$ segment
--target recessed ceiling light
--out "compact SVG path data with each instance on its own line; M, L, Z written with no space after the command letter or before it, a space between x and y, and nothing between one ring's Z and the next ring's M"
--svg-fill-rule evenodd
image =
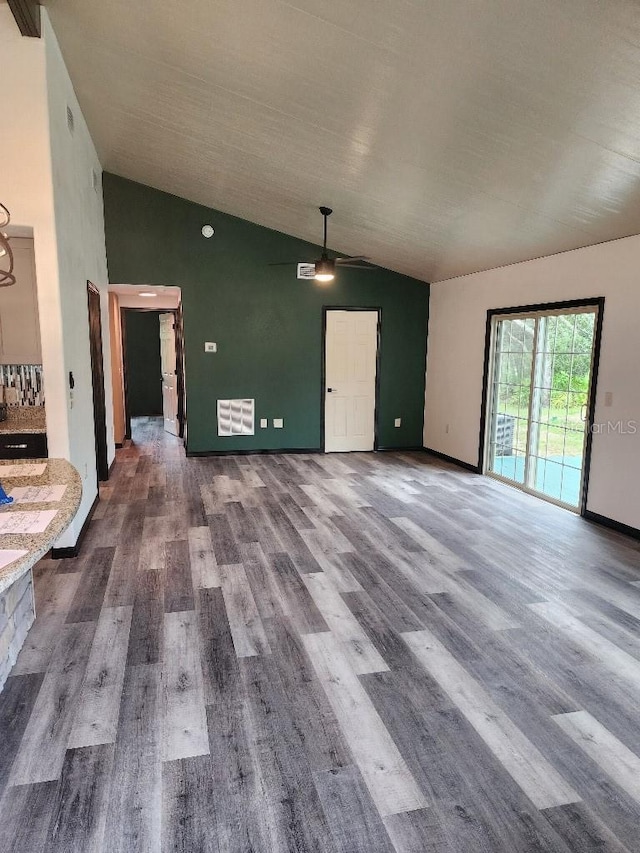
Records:
M138 294L142 297L156 297L157 294L153 292L142 292Z
M214 228L209 224L207 224L203 226L201 230L202 234L205 238L209 238L213 236L215 232L214 233Z

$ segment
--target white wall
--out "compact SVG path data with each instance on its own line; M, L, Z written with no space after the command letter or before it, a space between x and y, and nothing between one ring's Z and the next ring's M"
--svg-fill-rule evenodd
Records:
M120 313L119 294L109 291L109 320L110 342L112 389L113 423L114 441L121 446L125 440L126 431L123 357L122 330Z
M69 540L74 542L97 494L92 386L87 301L87 280L100 289L101 296L108 460L110 464L115 456L110 368L110 343L107 287L108 283L104 230L102 190L102 169L79 105L46 10L42 8L42 29L46 52L46 69L56 237L58 258L58 278L68 427L67 436L50 449L50 455L62 455L69 459L81 474L84 486L83 501L72 527L67 533ZM73 372L75 383L72 407L67 387L69 371ZM74 133L70 132L67 123L67 106L74 114ZM44 372L48 413L51 391L45 366ZM92 186L92 172L97 176L97 189ZM57 397L62 400L63 387L57 387Z
M95 461L86 286L87 278L103 290L103 336L109 453L112 460L114 453L112 426L108 319L106 286L107 280L101 194L91 188L91 168L102 171L80 110L45 9L42 10L43 39L21 38L8 6L0 4L0 53L6 73L3 82L3 103L2 171L0 175L0 197L12 213L12 225L33 227L47 417L47 434L50 455L70 459L83 478L83 500L75 521L56 543L60 548L74 544L97 493ZM75 134L71 138L66 127L66 104L70 104L75 116ZM76 379L73 408L69 400L67 378L71 369Z
M477 465L487 309L605 296L604 322L595 417L597 423L639 421L637 434L600 433L593 436L591 471L587 506L588 510L640 529L640 235L506 267L444 281L431 286L424 441L425 446L465 462ZM608 391L613 393L613 406L603 407L604 394Z

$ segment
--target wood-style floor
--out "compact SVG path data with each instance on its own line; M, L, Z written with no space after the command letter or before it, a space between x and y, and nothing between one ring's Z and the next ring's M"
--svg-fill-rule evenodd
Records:
M218 457L185 460L181 446L153 420L139 421L132 445L122 450L77 560L41 562L36 571L38 618L0 699L0 849L4 853L145 853L153 851L391 853L640 851L640 544L495 482L452 468L419 453Z

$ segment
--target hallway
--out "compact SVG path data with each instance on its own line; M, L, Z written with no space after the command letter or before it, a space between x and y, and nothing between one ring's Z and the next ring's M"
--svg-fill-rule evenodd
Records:
M155 853L159 851L258 853L481 853L637 851L640 820L640 544L508 487L447 465L421 453L226 456L186 459L180 441L162 431L161 418L134 421L133 443L119 452L77 560L41 561L36 570L37 618L0 700L0 850L5 853Z

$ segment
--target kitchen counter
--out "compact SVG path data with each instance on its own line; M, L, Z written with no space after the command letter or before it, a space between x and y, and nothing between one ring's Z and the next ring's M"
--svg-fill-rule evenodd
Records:
M7 433L46 433L46 415L44 406L13 406L8 408L7 417L6 421L0 421L0 434Z
M82 495L82 484L79 474L69 462L60 459L0 461L0 481L8 494L16 487L25 486L29 487L62 485L67 486L60 501L43 503L15 503L0 507L0 518L12 513L45 510L57 510L56 514L43 533L23 534L0 534L0 549L26 551L24 555L0 569L0 691L8 677L26 638L28 632L35 619L35 603L33 585L32 568L39 559L46 554L77 513ZM46 469L42 475L30 477L15 477L3 476L3 469L10 465L38 464L45 463Z
M0 507L0 514L48 509L56 509L58 513L43 534L0 534L0 549L28 550L28 554L0 570L0 594L27 571L46 553L75 516L79 507L82 495L82 484L78 472L68 461L60 459L30 460L0 461L0 481L8 495L12 487L23 486L66 485L66 490L61 501L57 503L30 503L14 504ZM46 461L47 467L42 476L28 477L4 477L2 473L4 467L11 465L38 464Z

